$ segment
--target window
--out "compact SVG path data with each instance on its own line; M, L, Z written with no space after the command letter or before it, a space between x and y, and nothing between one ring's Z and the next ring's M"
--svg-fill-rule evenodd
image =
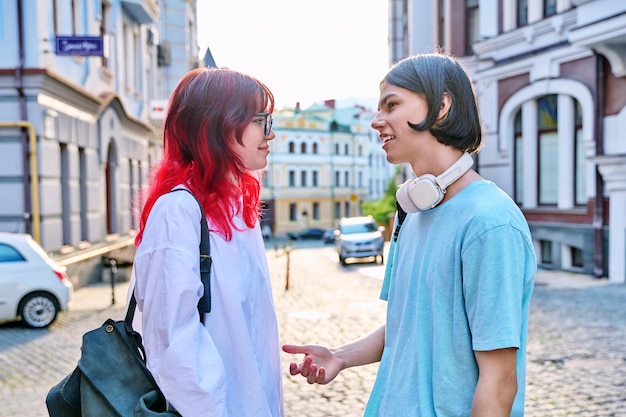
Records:
M71 160L70 152L66 143L60 143L60 158L59 162L60 170L60 190L62 239L62 243L68 245L72 243L72 217L73 213L72 204L72 186L70 178L71 166L70 160Z
M344 216L346 217L350 217L350 203L349 201L345 201L344 204Z
M319 203L315 202L314 201L312 205L313 215L313 219L315 220L319 220L320 218L320 207Z
M295 153L295 146L294 142L289 142L288 147L288 153L292 154Z
M131 34L129 28L127 24L123 24L122 32L123 44L124 58L125 62L124 69L125 85L127 90L130 90L131 86L132 74L132 70L131 63L134 59L133 52L134 45L130 39Z
M566 94L553 94L540 97L522 105L514 114L512 130L513 184L513 194L515 202L528 207L545 206L556 206L567 209L584 206L588 203L588 194L586 184L588 168L583 137L583 124L582 107L576 99ZM536 132L523 132L524 126L536 125Z
M11 246L4 244L0 244L0 262L21 262L26 260L16 249Z
M100 30L100 35L104 37L107 33L107 21L108 7L105 1L101 1ZM108 59L104 54L101 58L101 64L105 69L108 65Z
M438 45L443 46L447 44L447 40L445 34L446 13L445 12L445 0L439 0L438 3Z
M524 26L528 24L528 0L517 0L517 26L519 27Z
M76 3L75 0L71 0L70 5L71 12L72 30L72 35L76 36L78 34L77 25L77 16L78 16Z
M542 264L552 264L553 262L552 247L552 242L550 241L544 240L540 240L540 259Z
M577 101L575 104L575 140L575 171L574 175L575 183L575 205L584 205L587 203L585 174L586 170L586 160L584 148L582 122L582 113L580 105Z
M571 266L573 267L582 268L584 267L583 256L583 252L581 249L574 247L570 247L571 257Z
M558 143L557 120L557 95L542 96L538 101L538 158L539 165L538 180L539 184L538 195L538 201L540 205L556 205L558 200Z
M466 39L465 51L466 55L473 55L473 44L479 40L479 0L466 0Z
M335 186L338 187L340 186L340 173L339 171L335 171Z
M344 155L349 155L349 144L344 144Z
M314 187L318 187L318 171L312 171L312 186Z
M349 175L350 175L349 171L345 171L344 174L344 184L347 188L348 185L349 187L350 181Z
M135 167L133 159L128 159L128 172L129 192L130 196L129 203L130 225L131 229L136 229L136 217L135 213L140 212L135 205L136 199L136 195L139 188L136 183Z
M301 187L306 187L307 185L307 171L301 171Z
M335 144L335 155L339 155L340 153L339 148L340 150L339 145L340 144Z
M59 34L59 27L58 23L59 21L58 10L59 12L58 5L58 0L52 0L53 23L53 30L55 34Z
M132 74L132 86L135 92L139 92L142 90L140 81L141 77L141 53L142 49L140 41L140 37L138 33L136 26L132 31L133 49L132 54L134 67Z
M341 207L340 202L335 202L334 211L334 215L335 219L339 219L341 216L340 210L341 212Z
M297 208L296 203L290 203L289 206L289 211L290 221L296 221L297 219Z
M556 14L557 12L557 0L544 0L544 17L548 17Z
M312 153L314 154L318 154L318 145L317 143L313 143L312 148Z
M78 147L79 156L79 188L80 212L80 220L81 240L86 241L89 239L89 220L88 216L89 212L88 196L89 196L88 190L87 155L85 147ZM139 202L141 209L141 199Z
M522 113L520 109L515 118L514 127L514 188L515 201L519 204L523 204L523 149L522 126Z
M307 152L307 145L304 141L302 144L301 142L301 152L302 154L306 154Z
M291 170L290 170L288 174L289 178L289 187L295 187L295 171Z
M77 26L78 18L78 14L76 0L70 0L69 5L69 11L67 8L67 3L60 7L58 6L59 0L52 0L53 28L55 34L68 34L70 33L75 36L78 34ZM63 28L60 28L59 23L66 22L70 20L71 30L67 30Z

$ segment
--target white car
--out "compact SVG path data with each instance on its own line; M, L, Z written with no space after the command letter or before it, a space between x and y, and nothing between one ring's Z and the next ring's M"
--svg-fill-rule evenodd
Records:
M358 217L341 218L335 237L336 247L340 262L342 266L346 265L346 259L351 258L360 259L373 257L375 261L379 260L382 265L384 261L383 249L384 247L384 240L383 235L384 227L379 227L371 216L362 216Z
M56 319L58 312L66 310L70 307L73 294L73 286L65 271L65 267L58 266L35 241L28 234L8 233L0 233L0 322L21 320L26 327L39 328L47 327Z

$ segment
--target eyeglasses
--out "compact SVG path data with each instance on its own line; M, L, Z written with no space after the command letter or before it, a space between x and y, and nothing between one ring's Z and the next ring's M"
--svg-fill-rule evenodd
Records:
M261 113L256 113L254 117L263 117L264 119L264 135L268 137L270 133L272 128L273 120L272 114L267 112L259 112Z

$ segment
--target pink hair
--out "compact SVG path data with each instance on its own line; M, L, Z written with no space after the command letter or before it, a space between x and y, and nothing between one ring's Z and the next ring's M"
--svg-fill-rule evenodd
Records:
M156 166L146 201L140 217L139 231L134 242L139 246L149 214L157 199L179 184L183 184L197 197L216 230L228 240L232 239L233 217L241 206L243 220L249 227L253 227L259 219L260 183L254 174L246 170L233 148L234 140L242 145L242 134L257 112L272 112L274 108L274 98L270 90L257 79L230 69L201 68L190 71L182 78L169 101L164 127L163 139L164 153L163 160ZM242 197L243 207L239 202ZM234 180L239 187L233 185Z

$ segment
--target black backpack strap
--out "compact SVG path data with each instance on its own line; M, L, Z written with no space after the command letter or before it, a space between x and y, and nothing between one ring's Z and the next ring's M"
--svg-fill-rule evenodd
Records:
M210 253L209 230L205 212L202 205L194 194L190 191L184 188L177 188L169 192L182 191L186 191L194 197L199 205L201 213L201 236L199 248L200 256L200 272L201 278L204 288L204 293L198 303L198 309L201 321L203 322L204 314L211 311L210 273L212 264L212 259Z
M394 232L394 242L397 242L398 237L401 226L405 219L407 214L402 208L399 203L396 202L398 220L396 228Z
M208 225L204 211L201 205L200 206L202 215L201 224L200 260L200 272L201 278L204 288L204 292L202 297L198 303L198 308L202 322L204 317L204 313L209 313L211 310L211 300L210 277L212 262L210 251L209 230Z
M169 192L182 191L186 191L190 193L198 203L201 213L201 238L199 247L200 257L200 272L201 278L204 288L204 293L199 301L197 306L201 322L204 323L204 314L211 312L210 274L212 263L210 252L209 231L208 224L204 210L199 201L191 191L183 188L177 188ZM124 320L126 329L131 333L135 334L132 325L136 307L136 299L133 289Z

